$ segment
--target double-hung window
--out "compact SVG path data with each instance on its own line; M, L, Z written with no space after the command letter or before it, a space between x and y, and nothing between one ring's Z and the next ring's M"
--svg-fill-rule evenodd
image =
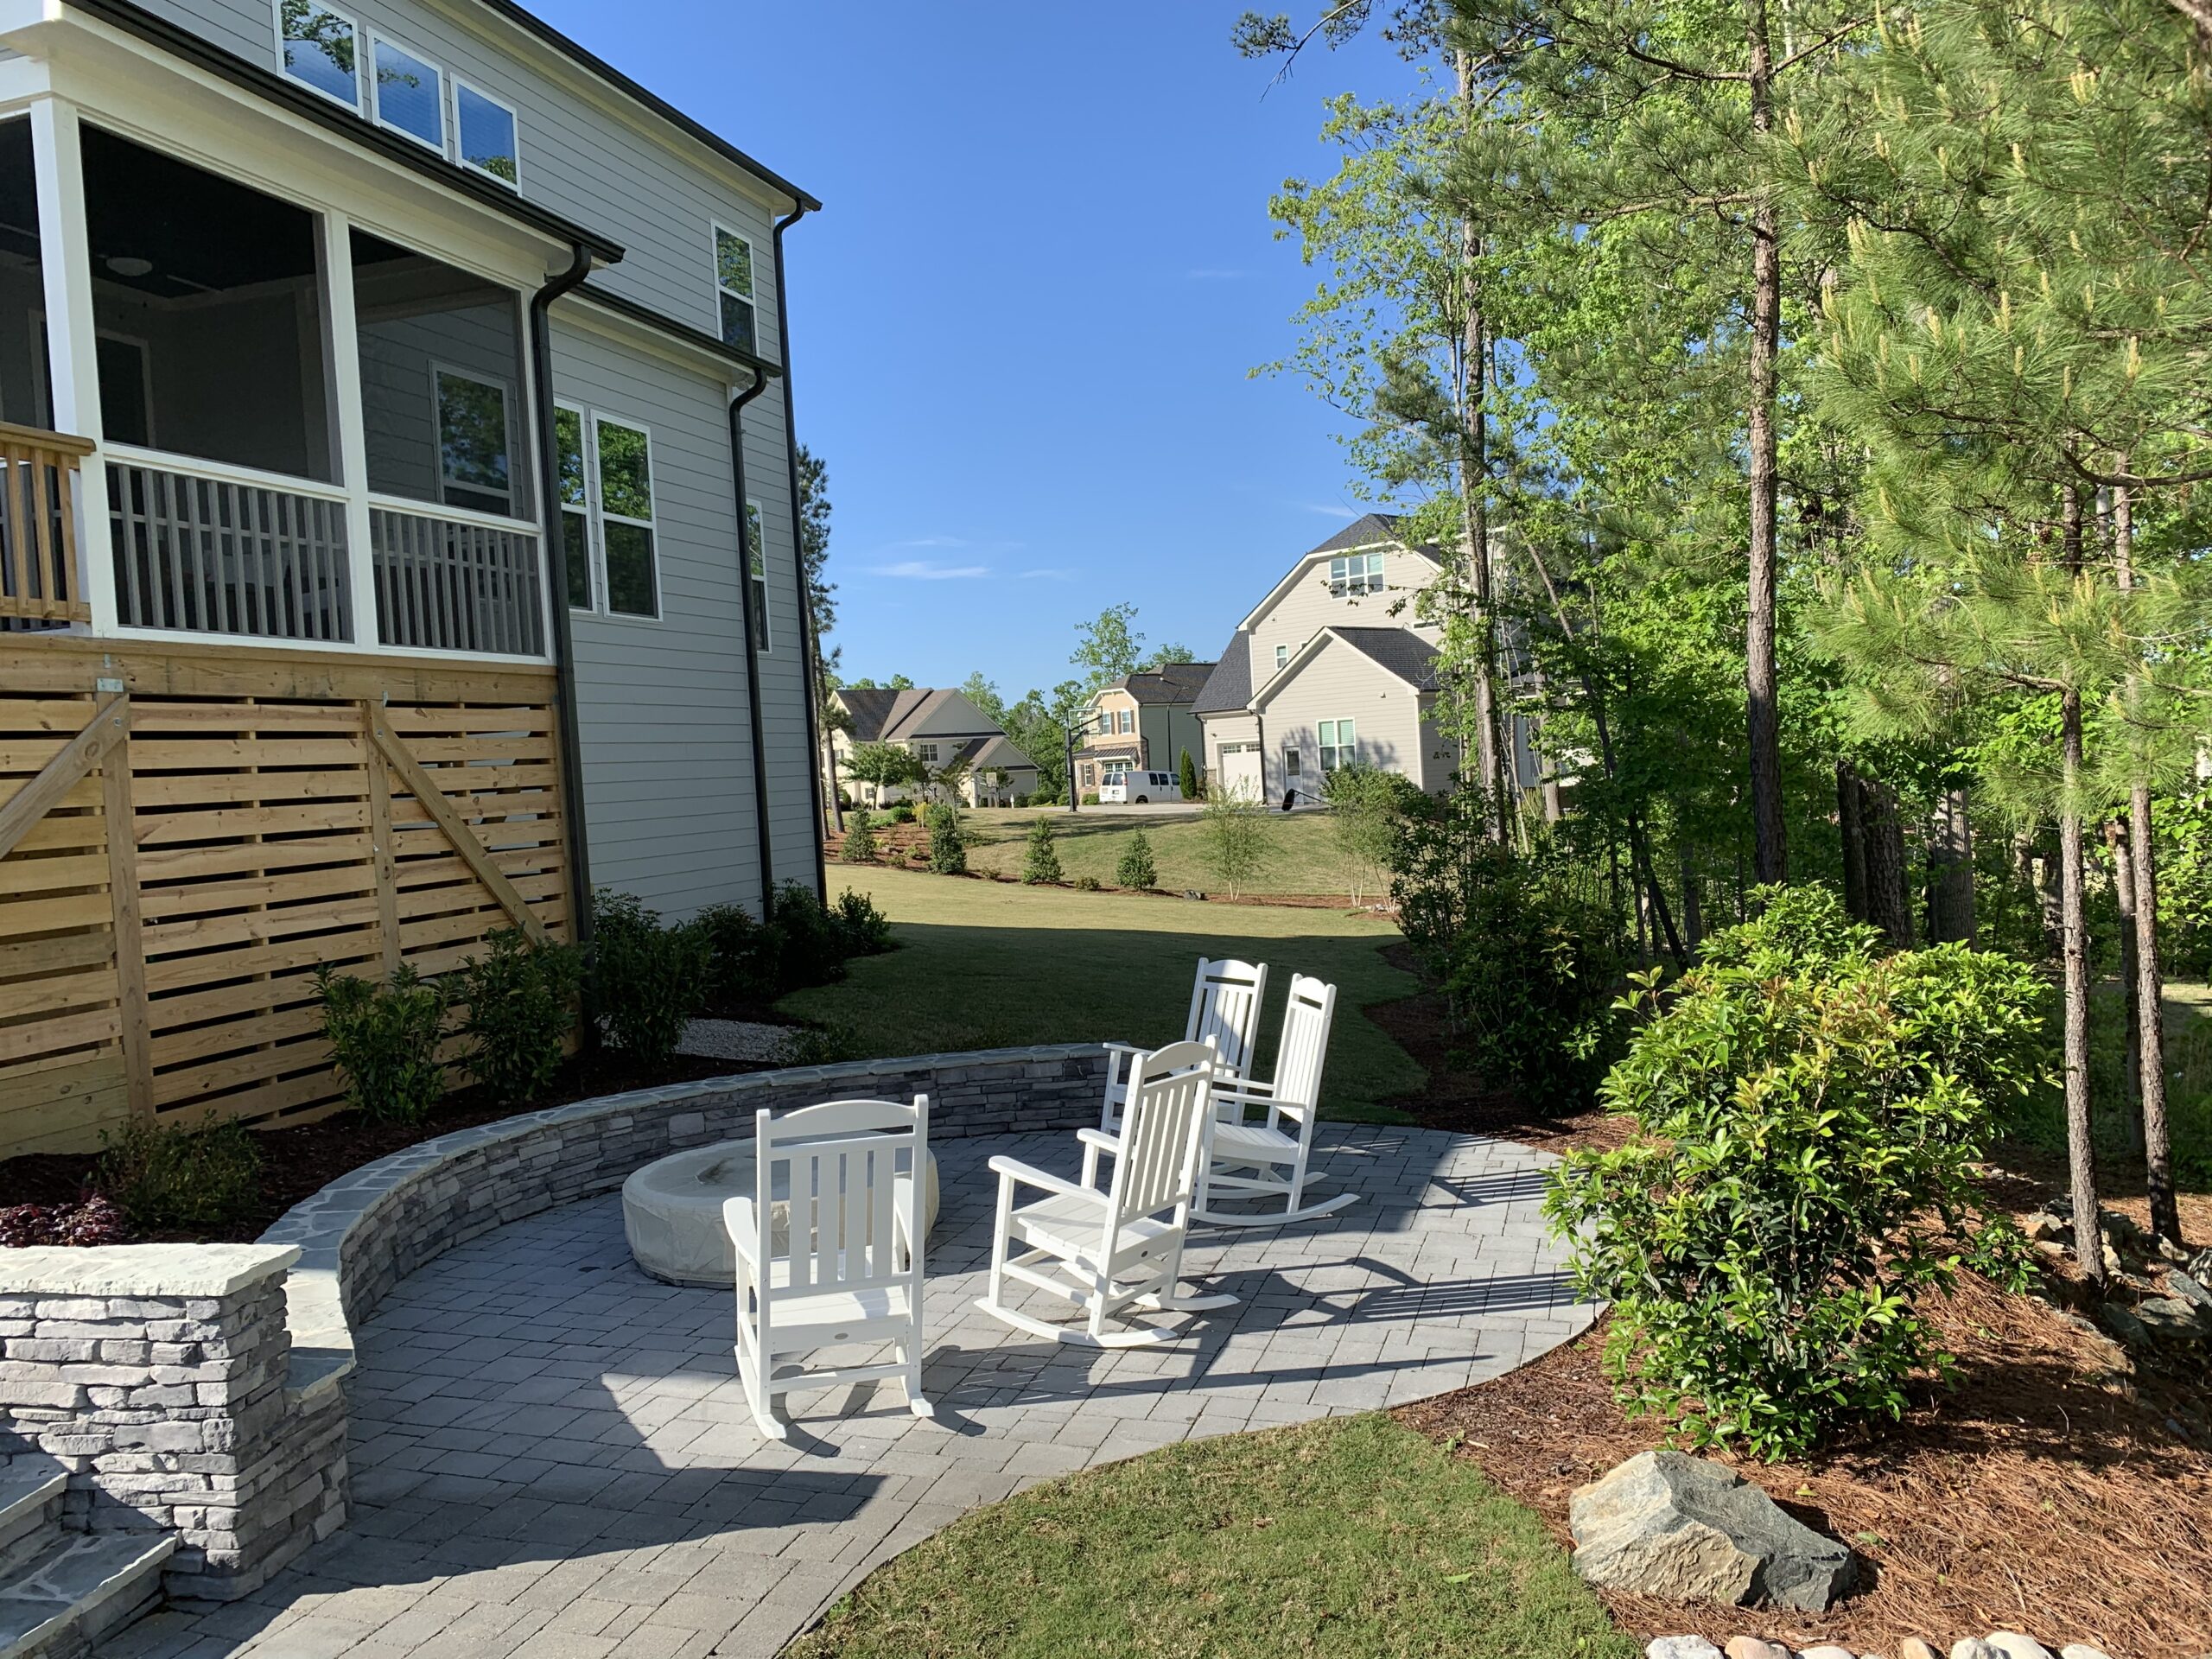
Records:
M371 51L372 112L377 124L401 132L442 155L446 152L444 77L439 67L390 39L372 34Z
M560 502L572 607L652 620L659 615L653 482L650 431L644 426L601 413L562 404L556 410Z
M1118 729L1120 734L1126 734L1132 733L1135 728L1135 715L1134 711L1124 709L1118 713Z
M1290 655L1290 647L1286 644L1278 644L1274 648L1274 667L1278 671L1287 666Z
M721 332L724 342L750 353L756 350L755 296L753 247L748 239L718 225L713 226L716 282Z
M1332 558L1329 566L1329 585L1332 596L1339 598L1377 594L1384 591L1384 555L1380 552Z
M1351 719L1319 721L1318 734L1320 767L1324 774L1353 764L1357 757L1356 722Z
M768 652L772 648L761 511L757 500L746 502L747 571L753 648L758 652Z
M360 32L354 18L312 0L278 0L277 25L279 58L285 75L352 109L359 109L359 59Z

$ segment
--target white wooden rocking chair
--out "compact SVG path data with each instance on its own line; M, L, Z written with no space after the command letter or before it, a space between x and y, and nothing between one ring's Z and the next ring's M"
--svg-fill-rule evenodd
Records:
M1017 1329L1057 1341L1112 1349L1160 1343L1181 1334L1173 1325L1130 1319L1129 1310L1182 1313L1232 1306L1235 1296L1180 1294L1180 1268L1216 1058L1205 1044L1182 1042L1138 1060L1120 1139L1090 1129L1078 1130L1090 1168L1102 1151L1115 1160L1110 1185L1070 1182L1003 1155L989 1160L1001 1185L987 1293L976 1306ZM1067 1298L1084 1309L1087 1319L1080 1328L1052 1323L1008 1306L1003 1299L1008 1279ZM1048 1196L1017 1207L1016 1185L1033 1186ZM1109 1318L1135 1328L1109 1332Z
M1217 1077L1241 1078L1252 1063L1268 971L1265 963L1201 958L1196 972L1184 1041L1202 1043L1215 1052ZM1109 1043L1106 1087L1099 1128L1109 1136L1117 1133L1135 1064L1152 1051L1125 1044Z
M728 1198L722 1214L735 1249L736 1362L749 1403L762 1433L781 1440L788 1433L775 1408L776 1397L794 1389L895 1377L903 1381L909 1408L918 1417L934 1415L921 1387L924 1229L920 1211L925 1177L929 1100L918 1095L911 1106L884 1101L840 1101L799 1109L777 1118L765 1109L756 1114L755 1196ZM805 1370L789 1362L816 1349L892 1344L893 1362ZM785 1217L772 1213L772 1193L778 1169L787 1171Z
M1310 976L1293 976L1271 1083L1233 1081L1217 1084L1194 1217L1211 1224L1230 1227L1278 1226L1332 1213L1357 1201L1357 1194L1347 1192L1318 1204L1303 1204L1337 988ZM1258 1212L1220 1212L1212 1205L1223 1196L1283 1198L1284 1208Z

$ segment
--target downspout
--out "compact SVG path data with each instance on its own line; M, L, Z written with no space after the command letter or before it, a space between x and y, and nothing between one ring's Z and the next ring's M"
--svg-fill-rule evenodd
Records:
M772 240L779 325L779 346L782 365L790 508L793 516L795 584L797 588L808 756L806 766L811 843L813 847L817 893L827 901L825 830L822 791L836 787L834 777L825 780L817 774L823 752L817 707L817 642L814 639L810 599L800 538L801 491L791 365L790 307L785 276L784 239L785 232L810 210L802 202L791 213L774 221Z
M593 266L593 254L579 243L572 245L572 264L534 293L529 308L532 373L537 418L541 493L556 681L556 714L562 762L563 805L568 830L571 942L580 947L588 945L592 934L591 886L564 524L559 495L560 470L549 308L556 300L582 285Z
M776 891L771 836L770 793L767 779L757 640L760 636L753 603L750 564L752 555L741 412L766 389L767 376L755 372L751 386L730 400L728 411L733 477L740 533L739 570L741 584L745 662L752 752L761 917L765 921L772 918Z

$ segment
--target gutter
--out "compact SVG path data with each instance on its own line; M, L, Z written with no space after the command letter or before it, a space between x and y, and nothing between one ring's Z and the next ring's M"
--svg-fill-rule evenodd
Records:
M564 527L565 517L559 498L560 469L550 320L551 303L581 285L594 264L593 251L580 242L573 245L571 264L533 294L529 308L531 368L537 410L546 569L552 613L559 743L562 755L563 804L569 832L571 943L588 947L592 935L592 894Z
M774 222L772 242L778 309L779 353L784 365L784 402L790 508L793 515L795 582L798 594L804 711L808 745L807 771L810 836L818 895L827 903L825 827L822 791L836 787L834 777L825 780L818 775L822 753L817 696L818 645L814 637L810 599L801 541L801 488L798 461L798 442L791 377L790 303L785 281L785 233L817 204L802 197L794 211Z
M728 412L733 481L739 530L739 566L744 635L742 642L747 692L753 783L761 918L772 919L776 890L771 836L772 824L759 665L759 620L754 614L750 566L752 550L746 479L743 409L767 388L768 376L756 372L750 386L730 400Z

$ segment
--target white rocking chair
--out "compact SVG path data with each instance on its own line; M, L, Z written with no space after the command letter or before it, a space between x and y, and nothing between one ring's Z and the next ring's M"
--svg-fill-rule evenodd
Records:
M1293 976L1272 1082L1239 1081L1217 1084L1194 1217L1209 1224L1226 1227L1279 1226L1334 1212L1357 1201L1357 1193L1344 1193L1319 1204L1303 1205L1323 1073L1338 988L1309 976ZM1220 1196L1281 1196L1284 1208L1256 1213L1222 1213L1211 1206ZM1263 1108L1263 1116L1252 1118L1252 1109Z
M736 1362L749 1403L762 1433L781 1440L788 1433L775 1410L776 1397L794 1389L895 1377L903 1381L909 1408L918 1417L934 1415L920 1386L924 1228L920 1211L925 1173L928 1097L918 1096L911 1106L884 1101L840 1101L800 1109L777 1118L765 1109L756 1114L755 1196L728 1198L722 1214L735 1249ZM795 1356L818 1349L893 1344L893 1362L808 1370L789 1363ZM778 1169L787 1170L786 1217L774 1214L772 1191Z
M1071 1182L1002 1155L989 1161L1001 1181L988 1289L977 1306L1019 1330L1056 1341L1111 1349L1161 1343L1181 1334L1173 1325L1130 1319L1128 1309L1179 1313L1232 1306L1233 1295L1186 1296L1179 1293L1180 1268L1215 1063L1215 1052L1200 1043L1182 1043L1142 1058L1135 1066L1130 1099L1119 1140L1094 1129L1079 1130L1090 1170L1101 1152L1115 1158L1111 1185ZM1005 1305L1007 1279L1065 1297L1084 1309L1087 1318L1080 1328L1051 1323ZM1014 1197L1017 1184L1037 1188L1047 1197L1017 1207ZM1135 1328L1107 1331L1109 1318Z
M1266 963L1202 958L1198 964L1184 1041L1205 1044L1217 1056L1217 1077L1240 1078L1251 1065L1268 972ZM1152 1051L1124 1044L1109 1043L1106 1088L1099 1128L1109 1135L1117 1133L1134 1065Z

